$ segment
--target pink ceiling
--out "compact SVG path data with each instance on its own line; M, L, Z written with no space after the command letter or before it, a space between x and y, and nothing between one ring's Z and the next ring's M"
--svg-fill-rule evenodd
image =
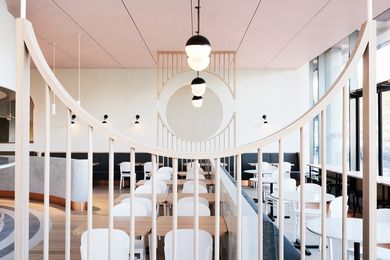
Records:
M154 68L157 50L184 50L184 44L191 34L191 14L190 1L178 0L163 1L159 0L147 0L137 1L123 0L138 28L134 25L121 0L28 0L28 17L32 22L38 36L39 42L46 58L52 63L52 41L57 43L56 61L58 67L77 67L77 34L82 33L81 54L82 66L90 68ZM237 67L242 68L297 68L339 41L357 28L365 19L365 0L299 0L295 1L275 0L262 0L246 35L240 46L240 41L260 0L215 0L201 2L201 33L208 37L214 50L238 50ZM390 0L373 0L375 16L390 7ZM17 17L19 10L19 0L7 0L9 10ZM192 16L196 25L196 15ZM193 0L194 7L197 1Z

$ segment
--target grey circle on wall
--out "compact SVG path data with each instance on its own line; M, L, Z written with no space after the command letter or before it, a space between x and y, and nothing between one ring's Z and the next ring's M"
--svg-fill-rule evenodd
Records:
M203 97L204 101L202 106L199 108L192 107L192 98L191 87L187 85L176 90L173 95L169 98L166 110L166 118L171 130L177 134L182 139L193 141L200 141L205 140L215 134L222 122L223 116L223 106L217 94L208 87Z

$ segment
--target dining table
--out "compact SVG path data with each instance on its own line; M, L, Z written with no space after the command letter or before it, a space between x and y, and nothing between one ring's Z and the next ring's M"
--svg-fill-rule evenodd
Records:
M361 242L362 244L363 234L363 219L359 218L347 218L346 222L347 224L347 240L354 243L354 260L361 260L360 247ZM326 218L326 236L331 239L335 239L342 240L342 218ZM376 228L377 240L378 244L390 243L390 221L388 222L376 222L377 230ZM321 222L321 218L317 218L307 222L306 226L308 230L318 235L322 235Z

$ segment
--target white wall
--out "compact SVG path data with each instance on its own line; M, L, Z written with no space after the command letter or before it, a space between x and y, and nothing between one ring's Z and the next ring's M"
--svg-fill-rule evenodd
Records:
M93 115L102 121L104 113L109 116L108 121L110 125L120 132L138 140L152 145L156 145L156 121L157 101L155 70L151 69L87 69L82 70L81 105ZM309 108L309 94L308 67L304 66L296 70L237 70L237 144L240 145L255 141L271 132L284 126L294 120ZM43 118L44 104L44 83L37 71L33 69L31 76L31 93L35 106L34 116L35 122L35 140L31 150L44 151L44 122ZM66 113L64 107L57 101L57 114L52 119L52 151L61 151L65 150L65 139ZM73 128L72 145L74 151L87 151L87 128L77 118ZM77 70L71 69L57 69L57 76L69 92L77 99ZM285 140L285 152L299 151L298 135L294 135ZM108 141L96 133L94 143L94 151L108 151ZM270 126L267 130L260 126L262 114L267 114ZM141 127L132 126L136 114L140 115ZM115 151L128 151L128 147L115 145ZM265 147L265 151L276 151L273 146Z
M16 86L16 35L15 18L10 14L6 8L6 3L4 0L0 0L0 86L10 89L15 90Z
M237 145L242 145L252 142L268 135L292 122L304 113L310 106L309 75L309 70L307 64L296 70L240 70L237 74L237 100L236 104L237 114ZM299 151L299 131L283 140L285 152L294 152ZM264 148L264 151L272 152L278 152L277 143ZM269 123L266 127L261 123L263 122L262 115L266 115ZM309 136L309 129L307 129L307 144Z

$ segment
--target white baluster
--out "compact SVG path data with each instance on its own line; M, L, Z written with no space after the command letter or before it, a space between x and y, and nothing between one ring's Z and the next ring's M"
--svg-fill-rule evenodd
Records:
M66 212L65 223L65 258L66 260L70 260L71 242L71 112L68 108L67 113L67 128L66 135L67 133L66 140L66 182L65 187L66 185L66 197L65 208Z
M242 228L241 207L241 154L237 154L237 181L236 185L237 189L236 199L237 207L237 249L237 255L236 260L241 260L242 253Z
M279 250L279 259L282 260L284 259L284 215L285 217L284 211L285 207L284 206L284 177L283 164L284 158L283 143L281 139L279 141L279 173L278 182L279 180L278 191L279 198L278 205L278 212L279 244L278 246Z
M50 157L50 119L51 115L50 108L50 89L46 83L45 88L45 147L44 170L44 251L44 260L49 260L49 233L50 225L49 227L50 215Z

